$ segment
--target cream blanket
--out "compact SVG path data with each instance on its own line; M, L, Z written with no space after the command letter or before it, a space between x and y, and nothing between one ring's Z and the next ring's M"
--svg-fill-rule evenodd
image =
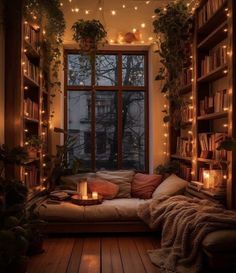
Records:
M149 203L146 203L139 206L138 215L153 229L162 229L162 235L161 248L155 250L149 251L149 255L152 262L158 266L161 270L161 272L170 273L195 273L202 272L202 255L200 249L201 243L207 234L214 231L222 229L236 229L236 213L225 209L221 206L209 201L189 198L185 196L176 196L172 197L164 196L165 197L156 198Z

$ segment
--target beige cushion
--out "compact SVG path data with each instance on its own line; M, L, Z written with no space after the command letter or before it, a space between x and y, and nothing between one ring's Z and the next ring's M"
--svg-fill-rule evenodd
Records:
M174 174L172 174L161 183L156 189L153 193L152 198L165 195L172 196L180 194L183 194L188 183L187 181L182 179Z
M102 204L98 205L88 206L81 206L73 204L69 202L62 202L58 205L44 203L35 210L38 212L41 219L43 219L48 222L53 222L51 221L60 222L71 222L75 223L84 222L94 222L99 221L103 222L120 221L141 221L137 214L137 210L139 205L147 202L146 200L136 199L134 198L128 199L123 199L104 200Z
M236 230L220 230L208 234L205 238L202 243L203 249L210 252L236 252Z
M119 186L119 191L117 197L118 198L130 198L131 196L131 183L135 174L136 173L132 170L120 170L116 171L100 171L96 172L96 176L100 178L100 179L104 179L109 181Z

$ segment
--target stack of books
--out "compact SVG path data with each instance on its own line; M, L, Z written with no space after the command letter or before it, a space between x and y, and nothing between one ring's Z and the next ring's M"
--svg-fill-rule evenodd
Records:
M206 23L218 9L222 6L225 1L226 0L208 0L203 6L199 12L198 19L198 26L200 27Z
M199 112L200 116L206 115L207 114L220 112L229 110L228 109L228 97L227 90L226 89L222 90L216 91L214 95L212 96L205 96L204 99L200 100L199 103Z
M34 165L30 166L28 166L24 168L24 182L26 186L27 184L27 187L31 188L39 185L38 172L38 168Z
M223 150L217 150L217 149L222 141L227 137L227 134L225 133L202 133L198 134L199 144L200 142L200 158L210 159L219 160L227 160L227 151Z
M220 43L215 47L209 51L209 55L205 56L201 61L201 76L205 76L206 75L217 68L222 66L227 63L227 45L226 47L227 42L225 41L223 41Z
M24 116L28 118L31 118L37 120L39 119L39 107L38 103L33 102L30 98L26 98L25 100L24 98Z
M192 171L192 170L191 166L184 163L180 163L179 165L180 171L180 177L181 177L186 180L189 181L191 181L192 177L191 173Z

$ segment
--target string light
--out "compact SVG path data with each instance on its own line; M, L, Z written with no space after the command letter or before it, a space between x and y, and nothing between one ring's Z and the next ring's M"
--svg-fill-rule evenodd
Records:
M114 10L112 10L111 13L113 16L116 15L116 11Z
M143 22L141 25L142 28L145 28L146 26L145 22L144 24Z
M135 10L137 11L138 10L138 6L135 6L134 9Z
M99 7L99 11L102 11L104 9L101 7Z
M122 6L123 9L127 7L126 6L124 3Z
M85 10L85 14L88 15L89 15L90 11L89 10Z

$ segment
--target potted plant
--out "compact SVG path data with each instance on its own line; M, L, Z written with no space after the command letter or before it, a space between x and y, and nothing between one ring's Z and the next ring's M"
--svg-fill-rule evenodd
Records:
M105 44L106 40L107 33L103 26L99 20L86 20L80 19L73 24L72 29L74 33L73 34L73 40L75 40L79 44L82 51L88 51L86 52L96 51L99 44L104 42Z
M38 155L39 150L41 149L44 143L42 139L37 136L34 135L32 136L28 138L27 137L26 144L28 155L28 157L31 159L35 159Z

